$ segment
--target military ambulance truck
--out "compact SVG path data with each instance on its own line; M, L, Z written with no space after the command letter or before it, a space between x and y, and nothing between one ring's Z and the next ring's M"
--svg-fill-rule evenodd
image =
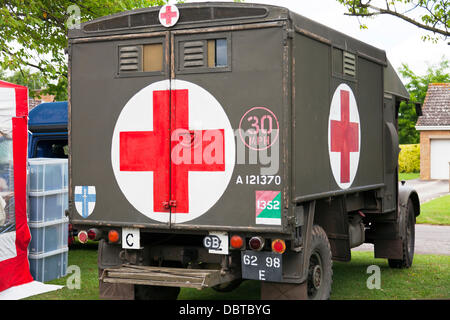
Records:
M409 268L413 261L415 220L420 210L418 194L398 183L398 152L397 115L400 102L410 97L387 59L385 52L281 7L265 5L214 2L171 5L129 11L93 20L69 31L69 92L70 196L69 215L80 241L99 240L98 262L101 297L125 299L176 299L181 287L225 291L234 289L245 279L261 280L261 299L326 299L330 297L332 278L332 261L351 261L351 249L365 243L374 243L374 257L388 259L390 267Z

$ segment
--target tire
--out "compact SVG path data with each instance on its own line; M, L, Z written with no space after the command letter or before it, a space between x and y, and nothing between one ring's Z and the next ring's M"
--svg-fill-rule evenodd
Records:
M230 292L238 288L242 282L244 280L240 279L236 279L229 282L220 284L216 286L212 287L212 289L218 292L224 293L225 292Z
M180 291L180 287L170 287L158 286L138 285L134 285L135 295L135 300L176 300Z
M332 278L333 271L332 270L332 255L328 238L324 230L319 225L314 225L312 231L310 253L308 257L309 265L307 281L307 294L309 300L325 300L329 299L331 294Z
M408 200L407 209L404 211L406 216L400 218L400 232L402 239L402 259L388 259L388 263L391 268L409 268L412 266L414 254L415 242L415 224L416 220L415 216L414 207L411 199Z

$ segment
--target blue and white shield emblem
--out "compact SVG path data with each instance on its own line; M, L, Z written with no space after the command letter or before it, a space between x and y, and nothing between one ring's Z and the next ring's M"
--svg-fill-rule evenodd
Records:
M96 191L95 186L75 186L75 206L78 212L83 218L87 218L94 210L96 201Z

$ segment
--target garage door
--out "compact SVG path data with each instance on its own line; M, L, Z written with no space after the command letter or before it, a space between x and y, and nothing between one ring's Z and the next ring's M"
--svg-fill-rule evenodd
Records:
M450 139L436 139L431 141L431 151L430 156L431 164L431 170L430 174L432 179L449 179L449 173L450 151Z

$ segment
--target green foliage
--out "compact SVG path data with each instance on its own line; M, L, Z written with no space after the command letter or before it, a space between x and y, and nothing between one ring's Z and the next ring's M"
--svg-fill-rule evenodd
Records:
M429 66L425 75L421 76L416 75L409 67L407 64L402 64L402 66L399 70L400 74L409 81L405 86L410 94L410 100L408 103L404 102L401 103L399 109L398 125L399 129L399 144L413 144L419 142L419 132L416 131L415 127L418 117L415 108L415 103L423 104L430 83L445 83L450 82L449 65L449 61L442 57L442 61L435 65Z
M442 36L443 39L447 39L450 35L449 29L450 27L449 13L450 7L448 0L388 0L384 1L360 0L336 0L346 7L347 11L346 15L361 17L374 17L380 15L390 15L403 20L425 30L433 32L433 36L429 35L423 36L422 39L434 42L438 41L438 36ZM362 29L368 28L365 24L360 23Z
M37 90L42 89L45 85L46 81L45 80L40 72L32 72L29 68L25 68L15 72L15 73L8 77L4 71L0 71L0 79L12 83L22 85L28 87L30 97L36 97L37 93Z
M420 177L420 173L399 173L398 176L398 180L400 181L404 180L405 181L415 179L419 179Z
M68 19L73 17L73 11L68 10L69 6L76 5L80 8L80 23L100 17L123 11L164 4L168 1L162 0L104 0L100 1L94 0L43 0L39 1L19 0L1 0L0 5L0 68L15 71L21 70L26 66L36 69L41 73L44 83L49 89L42 93L55 94L59 99L67 96L67 57L63 51L67 46Z
M408 145L400 145L401 150L399 156L399 173L415 173L420 172L420 144L410 144Z

